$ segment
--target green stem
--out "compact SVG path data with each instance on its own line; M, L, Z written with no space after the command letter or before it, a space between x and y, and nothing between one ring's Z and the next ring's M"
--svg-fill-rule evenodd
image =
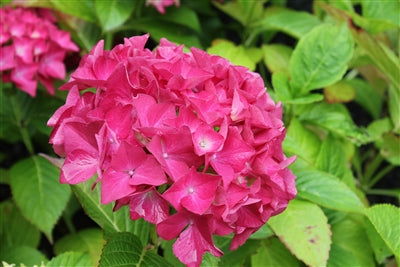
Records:
M113 38L113 34L111 32L107 32L106 34L105 32L105 36L104 49L107 50L111 50L112 46Z
M28 131L25 125L24 125L21 111L20 106L17 100L17 95L16 93L12 95L11 94L10 98L12 106L13 112L15 116L18 128L22 137L22 139L30 155L34 155L34 150Z
M371 179L373 175L379 167L381 163L382 163L384 159L383 158L379 153L368 165L365 171L364 175L363 184L365 185L369 184Z
M63 215L64 222L65 222L68 229L70 233L75 234L76 232L75 226L74 225L70 217L68 216Z
M387 166L377 174L374 177L367 185L367 188L371 188L372 187L387 174L395 168L395 166L393 165L389 165Z
M394 197L400 197L398 192L392 190L382 189L371 189L366 192L366 193L372 195L380 195Z

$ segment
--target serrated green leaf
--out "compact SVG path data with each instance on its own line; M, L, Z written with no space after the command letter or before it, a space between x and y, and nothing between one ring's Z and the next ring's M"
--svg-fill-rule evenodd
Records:
M298 97L288 100L281 101L283 102L281 103L288 104L301 105L305 105L314 103L322 101L324 98L325 97L321 94L313 93L315 94L308 94L304 96Z
M148 243L150 225L142 219L134 221L130 219L129 207L125 206L114 212L112 203L105 205L101 204L100 197L100 185L97 185L92 191L93 178L87 182L72 186L72 190L75 194L88 216L98 224L104 231L104 236L106 239L115 233L127 231L136 234L144 245Z
M85 229L74 234L71 234L64 236L55 243L54 247L54 251L57 256L65 252L71 251L78 252L87 252L90 258L92 266L97 266L100 259L100 257L105 241L103 238L103 234L101 229L93 228L88 228L90 229Z
M133 2L129 0L113 0L109 1L99 0L95 0L94 4L97 17L101 24L103 31L107 32L120 26L128 19L133 11L135 6Z
M80 18L84 20L92 22L96 22L97 20L96 15L94 11L94 5L93 1L87 0L81 0L78 5L77 3L73 1L63 0L50 0L54 7L61 12Z
M280 101L286 101L292 99L292 94L291 96L289 81L287 76L282 72L277 72L272 74L272 85L277 96L277 100Z
M374 252L376 261L381 264L389 257L393 255L393 253L390 249L367 217L364 221L364 226L369 240L372 248Z
M330 254L327 265L327 267L333 267L352 266L361 266L357 258L349 251L339 246L334 243L332 243L331 247ZM370 266L375 266L373 265L367 265Z
M338 210L357 213L363 213L365 208L362 202L350 188L336 177L328 173L315 170L306 170L299 172L300 171L295 172L296 177L296 185L299 197L309 200L320 205L334 210Z
M292 253L299 259L309 266L325 266L329 257L329 253L331 242L331 233L326 217L321 209L315 204L305 201L295 199L290 202L286 210L282 213L269 219L269 224L279 238Z
M375 119L379 118L382 108L383 100L379 93L373 88L370 84L363 80L355 78L355 79L347 80L343 81L355 89L356 93L355 101L367 110L372 116Z
M1 247L0 252L0 257L1 261L4 261L10 264L12 263L18 265L23 264L27 266L39 265L43 262L46 264L47 260L46 256L41 253L41 252L34 248L26 246L13 246L11 247Z
M301 266L300 263L279 240L280 239L273 237L275 238L270 238L263 241L261 245L255 254L251 256L251 261L252 267L277 266L283 266L288 267L297 266Z
M368 136L366 131L361 128L357 127L354 123L346 107L341 104L328 104L322 102L304 107L299 116L299 119L321 127L338 135L346 138L357 145L363 144L371 141L371 138Z
M371 207L366 210L366 214L369 220L375 228L378 233L393 253L398 261L400 260L400 223L400 209L395 206L387 204L378 204Z
M251 26L255 31L260 32L268 30L280 31L285 33L296 38L300 38L306 34L321 23L317 17L310 14L306 12L301 12L279 7L272 7L265 10L264 13L263 18L258 20L254 22Z
M237 46L232 42L227 40L219 39L213 42L212 46L207 49L207 53L218 55L227 59L231 62L236 65L241 65L246 67L250 69L250 70L254 70L257 62L254 62L248 54L245 49L243 45Z
M375 24L377 23L388 24L387 26L392 28L396 27L400 27L400 21L399 17L400 11L400 1L389 1L361 1L362 11L362 16L371 21Z
M39 245L40 237L40 231L33 225L24 218L21 213L14 204L10 201L7 201L0 203L0 240L2 240L1 247L22 246L27 246L35 248Z
M10 171L12 193L16 203L25 218L26 218L43 231L49 240L52 241L52 230L66 205L70 194L70 188L66 185L59 184L59 170L45 159L34 155L33 157L20 161L13 165Z
M200 267L218 266L219 261L220 263L220 258L212 255L211 253L207 252L204 255L203 253L202 261L200 265Z
M291 55L293 51L294 50L290 47L285 45L279 44L271 44L267 45L263 45L261 49L262 49L264 62L272 74L273 73L281 72L283 73L287 76L289 76L289 63Z
M331 85L340 80L347 69L347 64L353 54L353 41L349 31L344 23L341 27L328 24L324 24L315 28L301 38L294 50L290 61L291 87L295 95L303 95L312 90Z
M76 266L87 267L94 266L91 261L89 256L87 253L77 252L66 252L64 253L59 255L50 260L46 265L46 267L51 267L70 266Z
M375 265L372 248L371 248L362 220L350 218L347 218L332 225L332 244L337 248L332 248L327 266L373 266ZM346 255L351 264L338 264L345 256ZM333 252L336 250L341 250L341 253Z
M125 232L121 232L123 233L118 233L111 237L111 238L104 247L99 266L102 267L131 266L151 266L168 267L173 265L168 263L165 259L144 247L138 237L131 233Z
M293 118L288 126L287 133L286 137L283 142L283 148L285 152L292 155L296 155L306 161L311 165L313 165L319 153L320 147L322 142L316 134L310 130L304 127L302 123L297 119Z

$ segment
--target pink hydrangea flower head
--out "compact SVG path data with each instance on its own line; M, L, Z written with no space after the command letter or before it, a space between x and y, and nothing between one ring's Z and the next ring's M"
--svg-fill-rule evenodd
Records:
M78 51L78 47L71 41L69 33L61 30L54 24L55 20L49 10L41 9L35 9L18 7L14 9L8 6L0 8L0 19L1 23L0 36L0 76L3 82L12 82L20 89L33 97L36 95L37 82L41 82L50 94L54 93L53 81L56 79L64 80L66 73L65 66L63 62L67 52L72 51Z
M180 0L146 0L146 6L151 5L155 7L159 13L164 14L165 14L165 7L167 7L176 4L174 5L179 6L180 2Z
M53 145L55 152L65 159L61 174L61 182L73 184L83 182L97 174L97 182L101 187L101 202L105 204L115 201L115 210L124 205L129 205L131 220L141 218L156 225L157 233L166 240L176 239L173 250L178 259L188 266L199 267L205 251L220 257L222 253L213 242L213 235L233 234L231 249L236 249L273 216L282 212L296 195L295 178L288 167L295 159L285 157L281 148L286 131L282 121L282 105L274 102L267 93L260 76L244 67L234 65L225 59L194 48L185 53L182 48L162 38L159 46L152 51L144 47L149 35L131 37L109 51L104 49L102 40L84 57L68 83L61 87L70 91L65 104L57 110L47 123L53 129L50 141ZM96 89L80 93L83 89L92 88Z

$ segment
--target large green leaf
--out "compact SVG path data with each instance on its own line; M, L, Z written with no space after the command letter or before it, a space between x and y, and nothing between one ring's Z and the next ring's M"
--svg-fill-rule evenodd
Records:
M373 224L372 224L368 218L365 218L364 223L365 230L367 234L369 241L374 252L376 261L381 264L386 261L387 258L393 255L393 253L377 231Z
M165 21L172 22L189 28L197 32L201 32L201 27L200 22L197 16L197 13L195 12L191 9L185 6L180 6L182 7L168 10L169 11L164 14L159 18Z
M46 265L46 267L51 267L70 266L78 266L85 267L94 266L91 261L89 256L87 253L77 252L66 252L64 253L59 255L50 260Z
M252 267L277 266L283 266L287 267L296 266L301 266L300 262L299 262L279 240L278 238L274 237L275 238L270 238L263 241L261 245L255 254L251 256Z
M212 46L207 49L207 53L218 55L227 59L231 62L236 65L241 65L246 67L251 70L255 70L256 65L257 61L261 59L261 51L257 49L257 50L252 49L252 52L260 55L259 57L255 56L254 59L250 56L248 51L241 45L237 46L232 42L223 39L219 39L214 41Z
M293 117L288 128L286 137L283 142L283 148L286 153L300 157L306 161L311 165L313 165L320 151L321 141L317 135L309 129L305 128L301 122L297 119Z
M125 232L114 234L104 247L99 266L101 267L134 266L138 267L142 266L167 267L171 266L165 259L158 255L153 251L148 250L148 247L144 247L138 237L131 233Z
M363 220L361 219L348 217L332 225L332 245L337 246L336 250L342 250L342 253L336 253L332 250L329 257L328 266L374 266L374 261L373 252L365 230L363 224ZM346 256L344 255L348 255L347 259L352 264L336 264L339 262Z
M295 95L299 95L306 94L308 91L330 85L340 80L347 69L347 64L353 54L353 41L349 31L345 24L338 26L328 24L324 24L317 27L302 37L293 52L290 63L291 85Z
M346 138L357 145L360 145L371 141L371 138L368 136L366 131L361 128L357 127L353 121L346 107L341 104L328 104L323 102L321 103L310 105L298 110L299 115L299 119L321 127L329 131L338 135Z
M260 32L268 30L279 31L283 32L296 38L300 38L306 34L321 23L317 17L310 14L306 12L301 12L279 7L273 7L265 10L264 14L262 19L257 20L251 25L254 29L256 31Z
M18 265L23 264L26 266L32 266L36 265L40 266L42 262L44 263L48 262L46 256L41 252L34 248L26 246L14 246L10 247L7 247L0 249L0 260L12 264L16 264Z
M226 3L220 3L216 1L212 2L215 6L238 21L245 26L254 21L258 21L261 18L263 9L263 2L266 0L256 1L239 0L237 1L233 1Z
M367 1L363 0L365 1L361 1L362 11L362 16L369 21L369 29L375 32L392 28L400 28L400 21L399 17L400 11L400 1Z
M1 247L20 246L27 246L35 248L39 245L40 237L40 231L33 225L24 218L21 213L14 204L10 201L5 201L0 204L0 240L2 240Z
M216 244L225 252L221 259L219 266L224 267L239 267L243 266L247 258L256 252L256 251L260 246L261 240L250 239L246 241L246 243L239 247L237 250L232 251L228 250L232 239L228 237L221 237L218 241L224 240L225 242L223 246Z
M72 190L75 194L89 217L93 220L104 230L104 234L106 239L115 233L120 232L130 232L136 234L145 246L148 242L150 224L142 219L134 221L130 219L129 207L125 206L114 212L112 203L105 205L101 204L100 197L100 183L93 190L92 188L93 178L87 182L72 186Z
M96 22L97 20L94 8L94 2L90 0L80 0L78 5L76 1L62 0L50 0L56 9L63 13L67 14L92 22Z
M365 208L361 201L357 196L347 185L331 174L325 172L314 170L304 170L306 171L295 172L296 177L296 185L298 192L298 196L302 198L307 199L320 205L331 209L359 213L363 213Z
M291 47L280 44L270 44L268 45L263 45L262 48L264 62L266 66L267 66L271 73L274 73L281 72L289 76L289 63L291 55L293 50Z
M329 173L335 176L346 184L351 188L355 188L354 177L351 170L348 166L346 154L341 143L330 134L328 134L321 147L315 165L318 170L324 171Z
M389 102L389 109L390 117L392 121L394 128L394 132L400 134L400 88L396 88L390 85L389 90L388 100Z
M325 266L329 257L329 253L331 242L331 232L326 217L321 209L315 204L305 201L295 199L290 202L286 210L282 213L269 219L269 224L278 237L295 256L309 266Z
M52 230L66 205L70 195L70 188L66 185L59 184L59 170L44 158L36 156L20 161L13 165L10 172L11 180L11 187L13 196L17 205L20 209L24 217L30 221L46 234L47 238L52 242Z
M77 233L64 236L55 243L54 247L54 251L57 256L65 252L71 251L80 252L86 252L89 254L92 266L97 266L100 259L101 252L105 242L103 238L103 234L101 229L95 228L90 228L77 232Z
M400 213L400 209L395 206L387 204L379 204L371 207L367 209L366 214L368 218L386 244L391 250L394 254L398 263L400 260Z
M133 11L135 6L134 2L127 0L113 0L109 1L99 0L95 0L95 9L97 17L101 24L103 31L106 32L116 28L117 27L122 25L130 16Z

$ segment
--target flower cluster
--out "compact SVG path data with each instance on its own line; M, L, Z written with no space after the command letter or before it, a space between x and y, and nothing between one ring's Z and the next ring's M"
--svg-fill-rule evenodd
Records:
M97 173L97 183L101 183L101 202L105 204L115 201L115 210L124 205L129 205L131 219L143 218L147 221L156 224L157 233L166 240L177 239L173 246L174 254L188 266L199 266L203 254L207 251L216 256L221 256L222 252L213 243L212 235L233 235L231 250L241 245L271 217L283 211L296 194L295 177L287 167L295 158L286 158L282 151L282 142L285 135L285 129L281 119L282 109L280 104L275 104L266 92L263 81L260 76L244 67L233 65L225 59L194 48L185 54L182 47L163 39L154 51L144 48L148 35L129 37L110 51L104 49L102 40L84 57L68 83L61 87L70 91L65 104L57 110L47 123L53 128L50 141L56 153L65 158L60 179L62 183L74 184L84 182Z
M39 80L52 95L54 91L53 83L54 79L64 79L66 74L65 67L63 61L68 51L78 51L78 47L71 41L69 33L58 29L54 23L55 19L52 15L49 10L42 9L36 10L35 9L2 7L0 10L0 20L1 24L0 33L0 71L2 82L13 82L18 88L34 97L36 93L37 84Z
M174 5L179 6L180 2L180 0L146 0L146 6L151 5L155 7L159 13L164 14L165 12L165 7L167 7L176 4Z

